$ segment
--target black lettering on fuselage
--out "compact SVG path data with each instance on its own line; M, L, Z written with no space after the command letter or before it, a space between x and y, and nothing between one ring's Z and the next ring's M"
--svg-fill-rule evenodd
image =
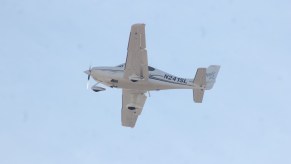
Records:
M176 82L181 83L187 84L185 83L187 83L185 78L180 78L167 74L165 74L164 76L164 80L165 79Z

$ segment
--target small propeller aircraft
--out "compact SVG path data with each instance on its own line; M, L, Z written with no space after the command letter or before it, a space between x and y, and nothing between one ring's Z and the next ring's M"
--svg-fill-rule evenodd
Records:
M109 87L122 89L122 106L121 121L123 126L133 128L135 125L138 117L141 113L147 97L145 92L172 89L192 89L194 102L201 104L205 90L210 90L213 86L220 68L218 65L212 65L207 68L198 68L194 79L190 79L178 77L155 68L148 65L145 34L145 24L134 24L131 28L128 45L126 63L113 67L90 67L89 70L84 71L88 76L88 83L91 76L97 83L90 88L94 91L97 92L106 90L98 85L100 83Z

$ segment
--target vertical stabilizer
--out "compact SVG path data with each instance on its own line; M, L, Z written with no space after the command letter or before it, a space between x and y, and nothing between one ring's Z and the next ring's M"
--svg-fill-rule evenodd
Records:
M220 69L220 66L218 65L212 65L208 67L206 71L206 90L208 90L212 89L214 84L216 80L216 78Z

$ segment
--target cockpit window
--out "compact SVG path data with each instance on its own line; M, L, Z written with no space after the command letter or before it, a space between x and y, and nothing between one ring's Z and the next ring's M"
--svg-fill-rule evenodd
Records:
M150 71L154 71L156 69L150 66L148 66L148 70Z
M150 66L148 66L148 71L154 71L156 69ZM121 64L116 67L124 67L125 64Z

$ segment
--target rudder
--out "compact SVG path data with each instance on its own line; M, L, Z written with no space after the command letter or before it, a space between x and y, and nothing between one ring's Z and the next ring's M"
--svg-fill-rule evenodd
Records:
M220 69L220 66L218 65L210 65L206 70L206 90L208 90L212 89L216 80L216 78Z

